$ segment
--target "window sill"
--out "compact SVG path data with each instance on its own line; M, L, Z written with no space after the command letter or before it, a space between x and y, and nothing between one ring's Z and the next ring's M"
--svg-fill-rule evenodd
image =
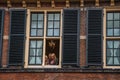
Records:
M31 73L59 73L57 72L62 73L119 73L120 71L120 69L88 69L74 68L63 68L59 69L61 68L58 68L54 69L56 68L52 69L51 68L39 69L32 68L22 69L10 69L6 68L2 68L1 67L0 72L4 73L2 72L7 73L7 72L11 73L18 72L22 73L26 72Z

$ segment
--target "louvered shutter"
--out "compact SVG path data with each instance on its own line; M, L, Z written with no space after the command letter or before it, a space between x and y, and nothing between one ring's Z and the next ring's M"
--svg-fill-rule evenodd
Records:
M80 11L77 9L64 9L63 12L63 38L62 36L63 41L61 42L63 42L62 46L63 52L62 65L64 66L68 65L73 66L79 66L79 56L80 58L79 53L79 48L80 50L79 45L79 41L80 41L79 37L80 31L79 32L80 28L80 24L79 26L80 21L78 20L80 20L80 16L78 15L80 15Z
M24 50L25 46L24 48L25 44L25 33L26 19L26 10L20 9L19 10L13 9L15 10L11 10L10 13L10 34L9 49L9 65L23 65L23 61L24 55L23 57L24 53Z
M102 9L88 9L88 24L87 28L88 26L87 30L88 28L87 32L88 30L87 43L87 61L88 65L101 65L102 63L102 20L103 22L102 18L103 20L102 15Z
M2 9L0 9L0 65L1 67L2 57L2 46L3 44L2 45L3 37L3 30L4 18L4 10Z

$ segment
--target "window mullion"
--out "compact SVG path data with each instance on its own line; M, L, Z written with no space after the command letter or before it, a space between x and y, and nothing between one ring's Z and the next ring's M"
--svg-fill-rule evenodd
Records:
M45 59L45 51L46 47L45 49L46 45L45 47L46 43L46 31L47 33L46 28L47 24L46 26L47 22L47 11L45 9L44 14L44 30L43 43L43 61L42 59L43 63L42 66L45 66L45 61L44 63Z

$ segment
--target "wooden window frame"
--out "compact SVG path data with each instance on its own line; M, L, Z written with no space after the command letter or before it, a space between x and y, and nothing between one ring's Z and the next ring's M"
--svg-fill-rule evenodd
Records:
M27 19L26 32L26 36L25 51L25 58L24 63L25 61L24 68L61 68L61 60L62 56L61 58L62 54L62 13L63 13L62 9L40 9L42 10L38 9L27 9ZM59 49L59 65L45 65L45 61L44 63L45 59L45 54L46 40L49 39L59 39L60 40ZM29 43L30 39L36 39L36 40L40 39L41 40L42 38L43 42L43 52L42 65L29 65L28 61L29 59ZM37 13L42 12L44 13L44 25L43 23L44 26L43 37L30 37L30 28L31 16L30 16L32 12L39 12ZM53 36L54 37L49 36L51 37L46 36L47 31L46 33L47 27L47 12L59 12L60 14L60 19L61 17L60 22L60 33L59 37Z
M106 53L106 41L109 40L120 40L120 35L119 37L117 36L108 37L110 36L107 37L106 34L106 29L107 25L106 27L107 21L106 23L107 18L106 20L107 12L113 12L117 11L120 12L120 9L116 8L104 8L103 11L104 11L103 24L103 68L116 69L120 69L120 66L113 66L115 65L111 66L109 66L105 63L107 62L106 60L107 56Z

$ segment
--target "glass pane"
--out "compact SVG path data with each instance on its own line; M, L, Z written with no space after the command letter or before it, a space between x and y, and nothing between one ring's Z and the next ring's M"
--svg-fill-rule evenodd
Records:
M120 45L119 41L114 41L114 48L119 48L120 47L119 43Z
M120 18L119 14L120 13L114 13L114 20L119 20L119 16Z
M119 49L114 49L114 56L119 56Z
M119 28L119 21L114 21L114 26L115 28Z
M29 60L29 64L35 64L35 57L30 57Z
M30 56L35 56L35 49L30 49Z
M113 26L113 21L107 21L107 28L112 28Z
M37 32L37 36L43 36L43 29L38 29Z
M48 14L48 20L53 20L53 14Z
M43 20L43 14L38 14L38 20Z
M120 65L119 58L119 57L114 57L114 64L118 65L119 63Z
M108 65L112 65L113 63L113 57L107 57L107 63Z
M107 56L110 56L108 57L113 56L113 49L107 49Z
M107 20L113 20L113 13L107 13Z
M37 48L42 48L42 41L37 41Z
M37 49L37 56L42 56L42 49Z
M32 20L37 20L37 14L32 14Z
M50 21L48 23L48 28L53 28L53 23L54 22Z
M53 36L53 29L48 29L48 31L47 35L49 36Z
M31 28L37 28L37 22L36 21L32 21Z
M54 36L59 36L59 29L54 29Z
M59 47L60 49L59 41L61 40L57 39L47 39L46 42L46 47L45 58L45 62L44 60L45 64L46 65L58 65L59 63Z
M42 58L40 57L36 57L36 64L41 64L42 62Z
M120 34L119 30L120 31L119 29L114 29L114 36L119 36Z
M31 29L31 36L36 36L36 29Z
M113 36L113 29L107 29L107 36Z
M36 41L30 41L30 48L36 48Z
M60 26L58 21L55 21L54 24L54 28L59 28L59 26Z
M55 20L60 20L60 14L55 14Z
M39 21L38 24L38 28L43 28L43 21Z
M107 41L107 48L113 48L113 41Z

